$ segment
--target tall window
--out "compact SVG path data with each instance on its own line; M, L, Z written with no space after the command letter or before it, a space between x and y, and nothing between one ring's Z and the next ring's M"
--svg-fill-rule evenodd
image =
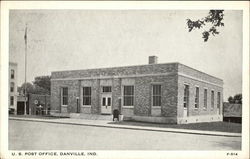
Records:
M220 92L218 92L217 95L217 108L220 108L221 98Z
M14 79L14 73L15 73L13 69L11 69L11 79Z
M13 107L14 103L14 96L10 96L10 105L12 105Z
M10 87L10 91L13 92L14 92L14 84L15 83L11 82Z
M214 109L214 91L212 89L211 94L211 109Z
M188 107L189 99L189 85L184 85L184 100L183 107L186 108Z
M195 98L195 108L198 108L199 106L199 87L196 87Z
M68 105L68 88L67 87L63 87L62 89L61 87L61 97L62 105Z
M153 102L153 104L152 102L153 106L161 106L161 85L153 85L153 87L151 88L153 88L152 92Z
M103 86L103 92L106 93L111 92L112 91L111 86Z
M134 104L134 86L124 86L123 98L124 100L123 101L123 105L126 106L133 106Z
M83 87L83 105L91 105L91 87Z
M207 89L204 89L204 109L207 109Z

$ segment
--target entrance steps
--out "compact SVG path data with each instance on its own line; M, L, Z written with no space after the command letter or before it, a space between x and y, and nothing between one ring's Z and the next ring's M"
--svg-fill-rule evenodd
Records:
M91 114L75 113L70 113L70 118L79 119L94 120L107 120L112 121L113 119L113 115L108 114L108 115L95 114Z

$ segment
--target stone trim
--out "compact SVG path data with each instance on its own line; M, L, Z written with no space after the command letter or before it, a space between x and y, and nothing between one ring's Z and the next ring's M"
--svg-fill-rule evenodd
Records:
M122 78L129 78L138 77L155 76L163 76L174 75L177 73L173 72L171 73L164 73L148 74L133 75L117 76L107 76L101 77L103 76L96 77L98 76L94 77L90 77L74 78L63 78L51 79L51 81L56 81L73 80L83 80L104 79ZM218 87L222 88L224 87L215 83L204 80L188 75L187 75L183 73L179 73L178 71L177 75L192 79L198 81L213 85Z
M224 87L222 86L211 82L196 78L197 77L193 77L189 75L187 75L183 73L178 73L178 76L182 76L188 78L198 81L209 84L222 88Z
M51 79L53 81L70 80L84 80L99 79L106 79L121 78L127 78L138 77L153 76L160 76L169 75L173 75L177 73L157 73L155 74L146 74L134 75L118 76L106 76L102 77L102 76L91 77L75 78L63 78Z
M81 107L86 108L91 108L91 105L81 105Z
M214 122L221 121L223 120L223 116L220 114L211 115L207 114L208 115L198 115L194 116L182 117L177 117L177 124L183 124L194 123L209 122Z
M122 106L122 108L134 109L133 108L135 107L133 106Z
M150 108L155 109L161 109L161 106L153 106Z

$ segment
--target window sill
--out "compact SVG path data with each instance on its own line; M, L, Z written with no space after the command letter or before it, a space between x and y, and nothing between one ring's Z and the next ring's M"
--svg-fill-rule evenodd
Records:
M60 105L63 107L67 107L69 105Z
M153 106L150 108L155 109L161 109L161 106Z
M81 105L81 107L86 108L91 108L91 105Z
M134 108L134 106L122 106L122 108Z

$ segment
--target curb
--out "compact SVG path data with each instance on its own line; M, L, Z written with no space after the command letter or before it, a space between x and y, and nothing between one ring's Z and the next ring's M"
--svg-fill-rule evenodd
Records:
M9 120L17 120L24 121L37 122L41 122L61 124L73 125L98 127L113 128L125 129L138 130L150 131L163 132L178 133L189 134L202 135L215 136L234 137L242 137L241 133L236 133L218 132L201 131L195 130L180 129L168 128L161 128L143 127L130 126L118 125L110 125L98 124L82 123L59 121L49 121L52 119L39 119L29 118L25 118L9 117Z

